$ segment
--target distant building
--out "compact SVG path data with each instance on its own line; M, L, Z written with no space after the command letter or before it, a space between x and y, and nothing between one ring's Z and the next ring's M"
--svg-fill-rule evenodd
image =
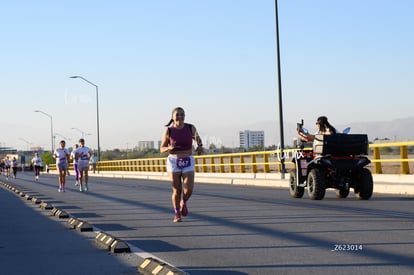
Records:
M16 154L17 153L17 149L15 149L11 147L0 147L0 155L12 154Z
M143 151L149 149L155 149L154 145L154 141L139 141L138 144L138 149L139 151Z
M30 147L30 151L37 152L43 152L44 149L40 146L32 146L34 147Z
M246 130L244 131L240 131L239 134L240 147L246 149L246 150L251 148L258 147L264 148L264 131L254 131Z

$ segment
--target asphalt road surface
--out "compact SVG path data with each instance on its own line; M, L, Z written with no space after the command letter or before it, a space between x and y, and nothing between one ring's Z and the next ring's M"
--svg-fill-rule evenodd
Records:
M357 201L352 194L346 199L336 199L334 191L328 191L324 201L313 201L307 198L307 194L301 199L292 199L287 189L264 187L196 183L194 194L188 203L189 215L180 223L173 223L173 211L171 205L171 190L169 182L129 179L91 177L88 192L80 192L75 188L73 176L67 177L67 192L58 193L57 175L41 175L40 180L35 182L31 173L20 173L17 180L0 179L45 201L79 219L87 221L97 229L126 241L133 249L134 253L112 255L96 247L93 242L95 232L83 233L75 232L64 227L61 221L4 188L0 188L0 200L9 202L1 207L0 252L1 272L15 270L20 275L26 262L34 272L25 272L25 274L65 274L59 271L85 266L91 269L83 272L75 268L71 273L84 274L136 274L136 267L143 256L156 256L171 265L192 274L414 274L414 197L374 194L370 201ZM57 234L60 241L51 245L47 238L42 242L32 244L43 231ZM6 229L11 219L19 219L24 226ZM34 251L25 253L28 244L40 248L40 253ZM68 252L70 242L79 245Z

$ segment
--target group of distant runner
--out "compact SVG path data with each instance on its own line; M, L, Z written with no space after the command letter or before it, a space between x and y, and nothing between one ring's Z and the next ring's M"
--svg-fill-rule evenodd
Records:
M59 173L59 192L65 192L66 178L68 173L69 165L69 161L72 159L75 173L75 186L79 186L79 191L88 191L88 179L89 163L92 156L91 150L85 146L85 141L82 137L79 141L79 144L76 144L71 154L66 147L66 143L64 140L60 140L59 147L54 150L53 156L56 160L56 167Z
M59 174L59 179L58 181L59 185L58 192L65 192L66 178L69 174L69 164L72 160L75 177L75 186L77 186L81 192L88 191L88 171L91 163L94 174L96 167L96 158L89 148L90 147L85 146L85 141L82 137L77 145L76 143L71 153L68 148L67 150L65 140L61 140L59 143L59 147L54 150L52 156L56 161L56 168ZM11 161L9 156L7 156L0 160L0 174L8 178L12 175L15 180L19 163L18 162L15 156ZM40 173L43 169L44 163L38 152L34 156L31 160L31 167L34 171L34 176L35 182L39 180ZM49 165L46 165L46 171L49 172ZM22 163L22 171L24 170L24 166Z
M18 162L15 156L11 161L8 156L7 156L1 160L0 163L0 173L6 177L8 180L10 176L10 172L11 172L14 179L16 178L17 170L18 166Z

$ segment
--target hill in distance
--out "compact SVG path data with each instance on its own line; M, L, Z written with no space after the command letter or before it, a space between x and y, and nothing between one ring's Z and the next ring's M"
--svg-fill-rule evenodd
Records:
M334 125L338 131L341 131L347 127L351 127L350 134L368 134L368 138L370 142L375 142L379 143L386 142L414 141L414 116L411 117L396 119L388 121L366 122L354 122L344 125ZM273 121L264 121L252 124L242 126L238 125L229 125L224 131L220 131L220 129L215 129L216 137L227 147L239 147L239 142L238 137L239 131L250 130L263 130L265 133L265 146L276 145L280 144L279 122L275 120ZM291 146L293 143L293 139L296 138L296 122L284 122L284 136L285 146ZM305 122L305 126L311 133L316 130L315 124L310 124ZM227 134L220 134L225 132Z

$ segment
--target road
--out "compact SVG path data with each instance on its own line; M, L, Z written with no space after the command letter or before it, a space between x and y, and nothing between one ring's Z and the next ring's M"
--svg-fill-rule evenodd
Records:
M196 183L195 192L188 204L190 213L181 223L172 223L173 213L171 205L171 189L168 182L147 180L91 177L90 191L81 193L75 188L73 176L68 177L67 190L64 194L58 192L56 175L42 175L38 183L30 173L20 173L17 180L1 180L34 195L77 218L87 221L98 229L126 241L139 256L152 255L191 274L301 274L305 273L327 274L412 274L414 270L414 197L374 194L370 201L356 201L352 194L346 199L337 199L333 191L328 191L324 201L310 201L306 195L301 199L291 199L287 189L264 187ZM26 227L26 233L35 238L37 224L33 223ZM89 243L92 237L86 233L78 233ZM27 206L33 213L45 210ZM43 215L57 223L56 218ZM73 231L67 230L64 236L68 236ZM27 204L22 197L21 204Z

